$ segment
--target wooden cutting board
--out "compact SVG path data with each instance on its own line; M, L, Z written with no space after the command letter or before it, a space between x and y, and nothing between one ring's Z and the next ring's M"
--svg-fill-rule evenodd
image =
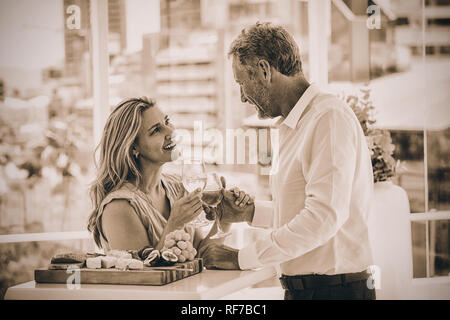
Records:
M96 269L80 268L80 284L115 284L138 285L154 285L158 286L167 284L187 277L202 272L203 268L202 259L196 259L192 261L182 263L178 263L172 266L166 267L145 267L141 270L119 270L114 268L108 269ZM73 271L61 270L50 270L45 268L35 269L35 281L38 283L66 283L69 278L69 283L73 283L74 275ZM187 271L179 270L179 268L188 269L192 269L192 271ZM72 277L70 281L69 277Z

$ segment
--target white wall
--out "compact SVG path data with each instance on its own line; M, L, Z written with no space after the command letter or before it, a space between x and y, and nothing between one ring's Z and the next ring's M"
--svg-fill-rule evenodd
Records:
M142 35L149 33L156 33L160 31L160 9L159 0L125 0L126 24L126 29L127 45L126 52L131 53L142 50Z
M413 280L413 284L410 288L410 292L408 298L414 300L450 300L450 275L448 279L444 279L444 277L437 279L417 279Z

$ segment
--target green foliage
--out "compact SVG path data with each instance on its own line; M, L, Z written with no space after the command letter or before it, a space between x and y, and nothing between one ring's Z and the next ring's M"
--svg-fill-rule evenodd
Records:
M374 178L374 182L386 181L395 176L397 163L393 157L392 157L395 147L392 142L390 132L387 130L373 128L376 122L374 115L375 108L370 99L370 88L360 88L361 95L349 95L344 98L345 102L352 108L360 123L367 141L368 146L371 151L371 156Z
M10 189L16 189L19 185L31 188L42 178L48 180L52 186L57 189L62 182L62 179L68 177L78 177L81 173L80 168L76 161L76 154L80 148L79 141L82 141L82 134L74 128L59 120L52 120L49 124L44 136L38 137L32 141L22 141L19 136L17 130L6 121L0 118L0 174ZM71 123L73 119L67 119L67 123Z
M6 120L0 117L0 199L1 209L7 212L8 208L2 203L15 192L19 191L24 194L43 185L38 182L45 182L45 185L58 191L68 178L77 177L81 174L76 156L80 148L80 142L86 141L85 134L80 126L72 125L75 119L70 116L65 119L67 124L57 119L51 120L44 134L40 133L31 140L26 140L21 137L19 130ZM52 256L59 251L73 251L73 249L54 242L26 242L24 243L6 243L0 244L0 300L2 299L8 287L34 279L34 269L47 266ZM17 233L17 227L23 227L20 232L44 232L43 222L34 222L22 225L8 225L0 227L0 234ZM60 211L66 214L69 208L63 207ZM57 205L53 198L52 206ZM64 195L68 199L69 193Z

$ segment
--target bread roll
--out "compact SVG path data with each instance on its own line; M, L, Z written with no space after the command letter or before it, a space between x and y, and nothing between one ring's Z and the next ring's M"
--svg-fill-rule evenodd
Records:
M63 254L58 254L54 255L51 259L51 263L54 264L60 263L64 264L77 263L84 263L86 259L86 255L82 254L72 253L61 253Z
M51 270L66 270L69 268L79 268L81 269L83 267L84 263L66 263L68 264L61 263L57 263L53 264L53 263L49 265L48 269Z

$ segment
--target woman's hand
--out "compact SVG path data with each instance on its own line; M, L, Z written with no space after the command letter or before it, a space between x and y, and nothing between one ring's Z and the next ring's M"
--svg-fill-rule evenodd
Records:
M168 224L172 230L181 229L185 226L185 224L191 221L203 211L201 199L202 194L200 189L197 189L191 193L186 195L175 202L171 210L169 219L168 220Z

